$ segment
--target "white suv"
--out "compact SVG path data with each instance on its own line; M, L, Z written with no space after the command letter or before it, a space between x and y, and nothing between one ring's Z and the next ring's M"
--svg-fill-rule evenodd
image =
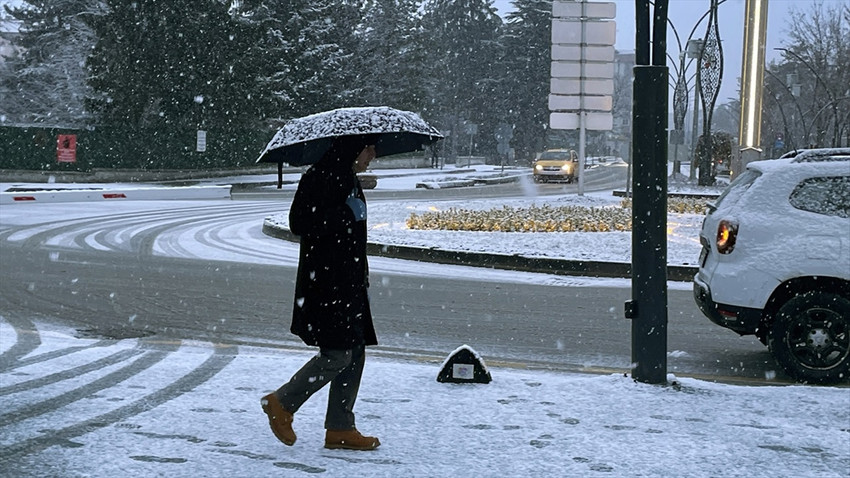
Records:
M769 347L776 360L789 375L799 381L824 384L848 381L850 374L850 149L814 149L788 158L752 162L709 207L700 236L702 248L699 273L694 277L694 298L701 311L711 320L742 335L754 334Z

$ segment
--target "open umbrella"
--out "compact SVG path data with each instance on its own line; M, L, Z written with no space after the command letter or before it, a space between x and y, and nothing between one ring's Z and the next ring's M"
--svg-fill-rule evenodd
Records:
M330 147L334 137L352 135L377 134L376 153L378 157L419 150L444 137L440 132L426 123L418 114L383 106L377 107L342 108L290 120L278 131L257 160L257 162L275 162L279 164L286 163L293 166L302 166L316 163Z

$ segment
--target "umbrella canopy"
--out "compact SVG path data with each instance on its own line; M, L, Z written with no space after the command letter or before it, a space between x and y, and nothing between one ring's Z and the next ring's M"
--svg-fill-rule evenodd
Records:
M385 107L362 107L360 108L341 108L288 121L276 134L259 157L257 162L269 162L286 163L293 166L311 165L317 162L331 145L335 137L353 135L377 134L376 153L378 157L419 150L444 137L439 131L429 125L416 113Z

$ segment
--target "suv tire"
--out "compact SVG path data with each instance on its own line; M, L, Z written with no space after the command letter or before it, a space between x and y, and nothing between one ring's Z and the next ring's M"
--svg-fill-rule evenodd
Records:
M791 298L779 310L770 331L770 349L778 363L791 376L799 381L820 384L827 384L847 380L850 373L850 299L836 293L821 291L810 291Z

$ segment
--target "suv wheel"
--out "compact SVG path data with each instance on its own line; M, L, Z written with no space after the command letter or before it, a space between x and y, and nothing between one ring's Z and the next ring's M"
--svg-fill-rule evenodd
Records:
M770 331L770 348L775 358L788 374L799 381L823 384L847 380L850 369L850 299L834 293L821 291L811 291L793 297L780 308Z

